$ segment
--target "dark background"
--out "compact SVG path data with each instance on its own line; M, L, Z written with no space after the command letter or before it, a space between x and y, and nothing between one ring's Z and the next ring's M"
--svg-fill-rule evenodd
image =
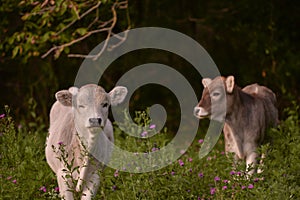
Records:
M129 0L129 13L132 28L153 26L173 29L181 32L191 37L197 41L205 48L217 65L222 75L234 75L237 83L242 87L248 84L256 82L272 89L277 95L280 113L294 101L299 105L300 97L300 82L299 77L300 73L299 48L300 4L298 0L274 0L270 1L246 0L211 1L203 0L163 0L159 1L147 0ZM56 60L51 55L44 59L37 57L31 57L24 61L23 56L12 58L4 46L4 41L23 25L21 18L23 11L18 2L4 1L0 13L2 20L0 24L1 31L0 84L1 95L0 102L2 114L5 105L10 105L11 113L18 121L33 121L31 112L35 112L42 121L48 124L48 115L51 104L55 101L54 96L56 91L70 87L73 83L78 69L83 59L77 58L70 58L64 53ZM162 51L150 49L129 53L115 61L108 69L100 83L108 92L122 75L122 74L135 66L146 63L155 62L165 64L173 67L182 73L188 79L200 98L202 93L201 76L197 75L191 65L177 55ZM172 128L178 119L178 103L174 95L165 88L155 85L147 85L136 91L130 101L131 111L143 109L158 102L166 107L168 114L168 123ZM75 52L88 53L97 45L104 40L104 35L96 35L70 48ZM120 18L114 32L123 31L123 24L125 19Z

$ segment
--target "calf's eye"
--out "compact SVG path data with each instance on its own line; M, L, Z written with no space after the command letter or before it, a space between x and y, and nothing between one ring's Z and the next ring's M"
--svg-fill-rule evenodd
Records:
M219 92L215 92L211 95L214 97L216 97L220 95L220 93Z
M80 105L77 107L81 108L85 108L85 106L84 105Z
M108 107L108 103L105 103L101 106L105 108L106 107Z

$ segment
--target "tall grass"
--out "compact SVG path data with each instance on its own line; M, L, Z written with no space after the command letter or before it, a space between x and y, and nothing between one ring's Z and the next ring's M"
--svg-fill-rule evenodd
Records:
M278 127L267 132L267 141L258 151L268 153L264 163L264 173L252 175L248 180L244 174L245 163L241 162L233 169L231 155L226 156L224 152L224 145L222 136L210 154L203 159L198 158L199 150L203 142L204 135L199 134L190 147L177 161L160 170L146 173L133 173L123 172L119 169L106 168L101 174L101 184L95 199L225 199L300 199L300 143L299 106L294 107L286 110L287 116ZM16 125L8 113L10 109L6 108L6 113L0 116L0 199L59 199L56 178L46 162L44 153L45 141L47 133L40 128L41 124L21 125ZM172 139L166 129L150 139L135 139L123 133L118 127L114 127L116 144L120 147L126 147L126 150L134 152L141 151L156 151ZM136 121L142 123L150 125L146 118L144 112L137 112ZM130 128L130 124L124 124Z

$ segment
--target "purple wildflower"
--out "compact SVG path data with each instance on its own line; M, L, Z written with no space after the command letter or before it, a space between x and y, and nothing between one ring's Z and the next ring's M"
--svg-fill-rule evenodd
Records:
M210 188L210 194L213 195L215 194L216 190L216 188Z
M228 180L226 179L222 181L227 184L228 182Z
M114 192L117 188L117 186L115 185L114 186L113 184L112 189Z
M47 190L45 186L42 186L39 190L44 192L44 194Z
M174 176L175 174L174 170L173 172L172 170L171 175Z
M61 141L57 143L59 144L57 145L63 145L63 142Z
M236 172L237 176L241 176L242 173L240 172Z
M220 177L217 176L213 179L216 181L220 181L221 180Z
M182 160L178 160L178 162L180 166L184 166L184 162Z
M258 182L259 180L259 178L255 178L254 181L254 182Z
M191 169L190 167L189 172L192 172L192 168Z
M222 187L222 190L226 190L227 188L226 184L225 186Z
M158 151L160 149L158 148L154 147L150 150L152 150L152 152Z
M142 138L143 137L146 137L148 133L149 132L145 131L141 133Z
M198 177L203 178L204 176L202 172L200 172L199 174L198 172Z
M5 117L5 114L1 114L0 117L0 119Z
M10 177L7 177L7 181L8 180L12 179L12 176L8 176Z
M188 158L188 161L191 162L194 160L192 158Z
M55 187L54 190L55 192L59 193L59 187Z
M241 186L241 188L242 190L246 188L246 186Z
M15 179L11 182L15 184L17 183L17 180Z
M157 127L155 126L157 125L153 124L148 127L151 129L155 129Z
M230 174L230 175L234 175L235 173L235 171L231 171Z
M203 139L199 139L198 142L199 144L203 143L204 140Z
M253 189L254 187L254 185L253 184L249 184L248 187L249 189Z

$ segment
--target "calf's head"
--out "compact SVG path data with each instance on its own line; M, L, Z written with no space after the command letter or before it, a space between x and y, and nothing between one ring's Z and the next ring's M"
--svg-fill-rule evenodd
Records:
M88 84L80 88L72 87L68 90L62 90L56 93L56 99L63 105L72 107L74 115L74 119L75 127L78 132L81 136L88 132L99 132L99 129L103 128L106 124L108 116L108 110L110 105L114 106L120 103L122 103L126 96L127 92L127 88L125 87L118 86L113 89L108 93L101 87L97 85L92 84Z
M198 104L194 109L194 114L198 119L209 118L219 121L223 121L226 115L226 111L228 108L230 99L228 97L233 93L234 85L234 77L232 76L228 76L227 78L223 77L220 76L213 79L207 78L202 79L202 83L204 87L201 100Z

